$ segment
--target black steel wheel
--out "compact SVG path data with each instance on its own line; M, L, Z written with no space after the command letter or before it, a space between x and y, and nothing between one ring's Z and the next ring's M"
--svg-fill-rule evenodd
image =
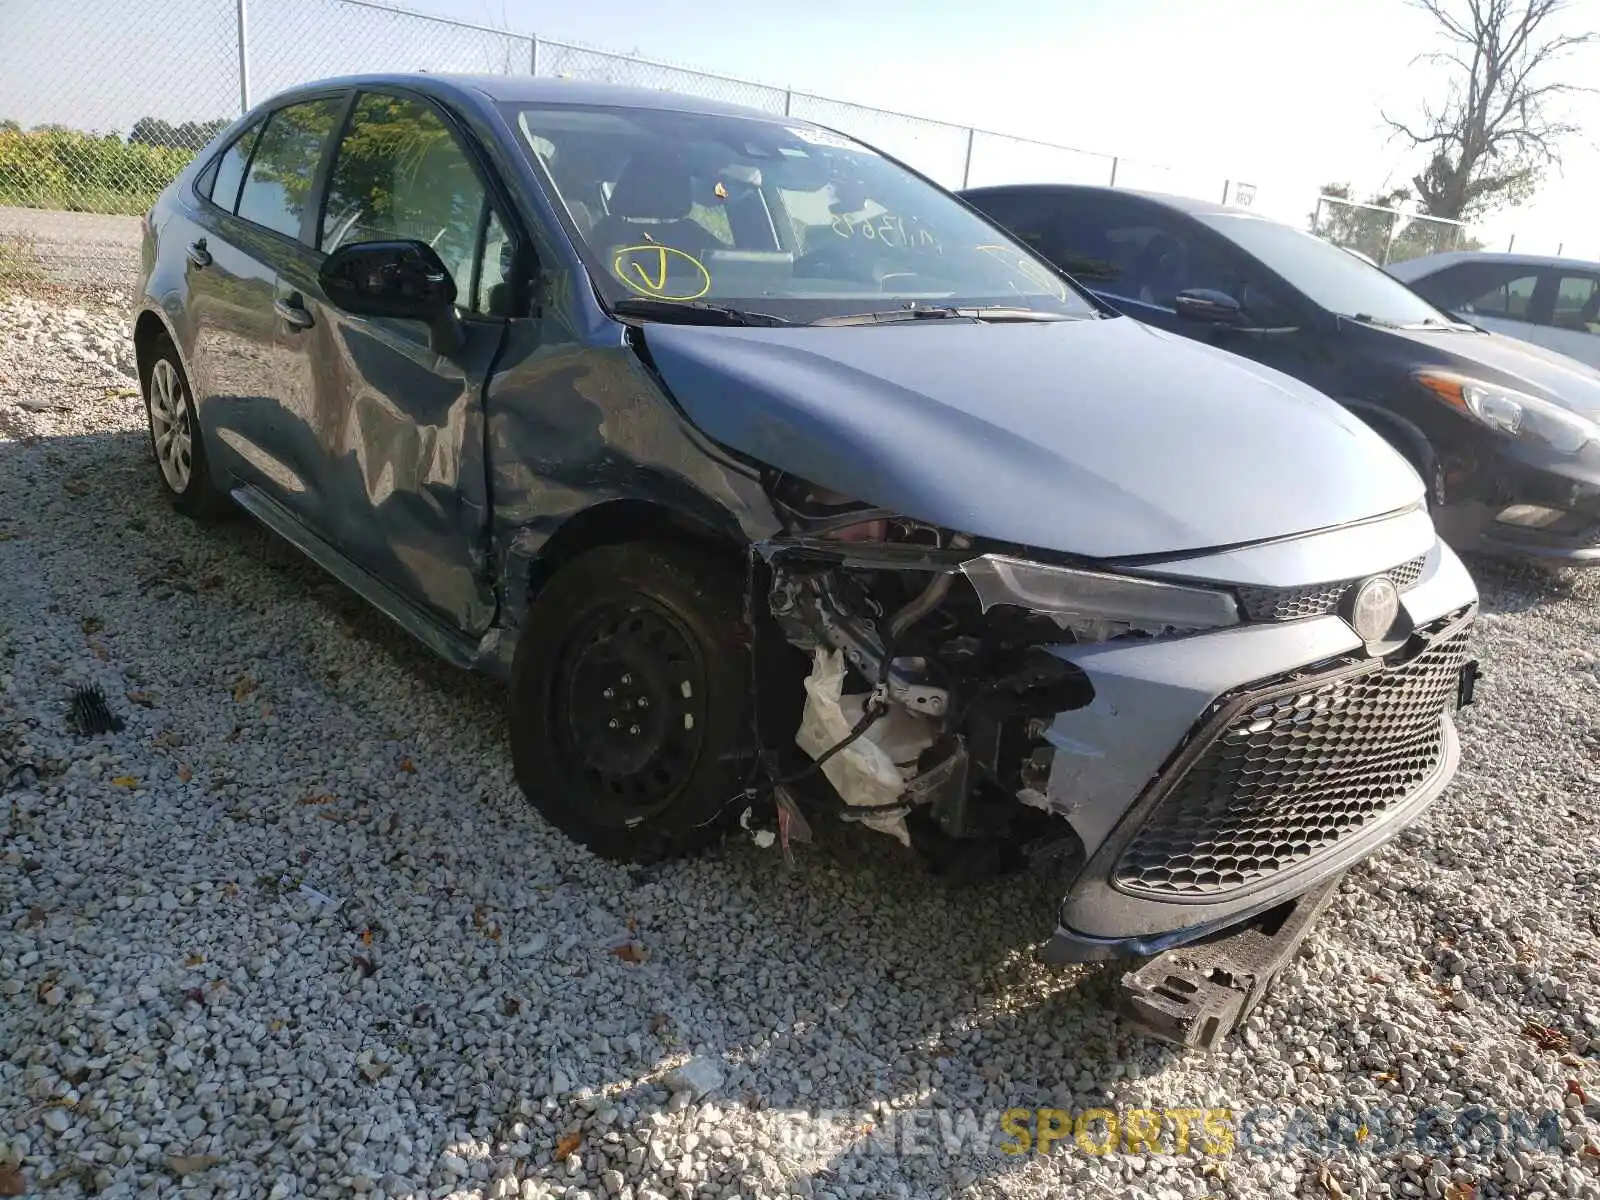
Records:
M721 834L753 761L747 725L750 685L748 640L742 618L742 575L694 546L632 544L597 548L570 562L546 585L526 619L514 666L511 705L513 751L519 785L532 803L560 829L605 857L639 863L692 851Z

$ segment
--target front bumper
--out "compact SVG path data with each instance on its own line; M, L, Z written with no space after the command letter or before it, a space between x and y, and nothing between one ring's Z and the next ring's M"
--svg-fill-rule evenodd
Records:
M1487 495L1452 500L1435 508L1432 515L1440 536L1458 551L1469 551L1502 558L1537 560L1560 566L1600 566L1600 484L1584 477L1593 470L1568 462L1559 470L1502 453L1494 460L1494 482ZM1515 505L1536 506L1563 514L1545 527L1532 527L1499 520L1500 516Z
M1384 660L1371 659L1352 628L1336 615L1249 625L1189 638L1062 648L1057 652L1085 669L1096 691L1091 705L1058 716L1046 736L1056 750L1047 794L1050 808L1069 819L1086 848L1086 865L1061 905L1058 930L1042 953L1056 963L1153 954L1210 935L1301 894L1367 856L1425 810L1455 775L1460 750L1450 713L1477 596L1469 576L1450 549L1437 543L1402 602L1419 635ZM1208 807L1206 820L1194 819L1193 801ZM1329 800L1328 779L1344 790Z

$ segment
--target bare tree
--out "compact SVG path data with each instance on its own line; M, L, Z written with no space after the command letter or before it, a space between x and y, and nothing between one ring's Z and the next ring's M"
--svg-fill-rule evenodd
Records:
M1574 50L1598 40L1600 33L1555 33L1569 0L1412 0L1435 19L1449 48L1419 58L1447 69L1448 85L1442 103L1423 105L1417 119L1400 121L1384 113L1386 124L1430 158L1413 180L1419 200L1429 214L1461 220L1528 197L1550 165L1559 165L1560 142L1579 130L1562 112L1564 99L1590 89L1552 78L1553 69Z

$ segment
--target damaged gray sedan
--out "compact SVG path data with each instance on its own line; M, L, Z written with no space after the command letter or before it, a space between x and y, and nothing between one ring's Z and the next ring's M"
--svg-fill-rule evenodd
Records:
M1034 253L935 185L865 145L807 122L672 95L514 77L377 76L329 81L277 97L230 128L169 187L149 215L135 337L161 483L186 513L247 510L448 659L507 679L516 774L529 799L558 827L601 854L634 862L687 852L741 824L767 845L827 816L914 847L949 869L997 869L1051 852L1072 865L1049 954L1055 961L1153 953L1199 940L1317 889L1423 812L1457 768L1454 708L1470 696L1474 584L1433 530L1415 472L1360 421L1284 374L1109 313Z

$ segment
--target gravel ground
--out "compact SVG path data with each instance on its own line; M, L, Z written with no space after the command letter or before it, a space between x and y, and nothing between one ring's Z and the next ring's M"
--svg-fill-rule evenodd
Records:
M495 688L445 667L247 521L202 528L173 515L157 491L117 308L75 310L16 296L0 304L0 929L0 1194L252 1196L839 1197L1126 1195L1161 1200L1205 1195L1600 1196L1599 943L1600 577L1553 577L1477 563L1486 607L1476 640L1488 676L1465 723L1462 776L1425 822L1348 879L1300 955L1232 1048L1211 1057L1184 1057L1129 1033L1105 1012L1114 976L1103 969L1045 970L1030 949L1049 929L1056 890L1036 879L955 890L922 874L887 843L802 848L796 870L743 840L705 859L641 873L598 862L550 830L516 793ZM1092 1119L1048 1154L1005 1154L1004 1109L1115 1110L1123 1148L1099 1155L1109 1130ZM121 732L82 739L65 720L71 688L92 682L126 723ZM1196 1133L1179 1153L1176 1109L1231 1109L1234 1143ZM1153 1145L1127 1144L1144 1107L1165 1124ZM1520 1143L1472 1109L1525 1125Z
M17 208L0 206L0 266L9 263L14 270L26 269L43 284L66 289L102 289L108 283L126 293L136 281L142 230L139 217Z

